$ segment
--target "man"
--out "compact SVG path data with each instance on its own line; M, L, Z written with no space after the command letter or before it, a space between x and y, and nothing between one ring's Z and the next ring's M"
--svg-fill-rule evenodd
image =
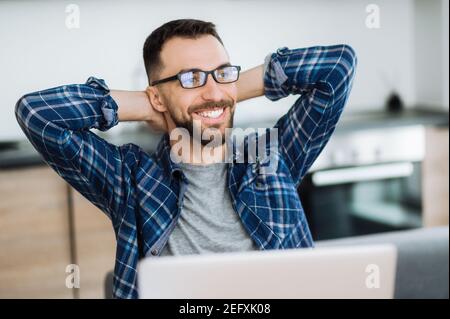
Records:
M169 21L157 29L147 39L144 46L144 60L150 86L143 92L109 90L105 81L90 77L85 84L63 86L25 95L16 104L17 120L30 141L54 170L77 190L106 213L112 222L117 240L116 260L113 293L116 298L137 298L136 268L139 258L166 255L181 255L214 252L313 247L313 242L297 192L298 185L331 136L349 95L356 63L355 52L347 45L295 49L281 48L267 55L263 64L240 74L240 68L232 64L213 23L189 19ZM290 94L299 94L297 101L269 132L276 131L277 135L275 152L270 152L269 161L275 160L277 164L272 172L262 169L265 165L258 157L244 156L244 161L225 138L212 139L195 137L196 130L203 133L212 128L224 137L226 128L231 128L237 102L263 95L272 100L277 100ZM90 131L93 127L105 132L119 121L147 121L154 129L165 131L156 151L150 155L133 143L115 147ZM180 150L173 150L179 141L171 138L177 128L189 132L188 142L184 141ZM261 139L257 133L244 141ZM204 150L213 151L211 156L203 156Z

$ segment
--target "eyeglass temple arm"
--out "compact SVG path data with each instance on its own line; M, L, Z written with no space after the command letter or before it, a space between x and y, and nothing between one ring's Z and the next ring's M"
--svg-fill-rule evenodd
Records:
M164 79L153 81L150 83L150 86L154 86L158 84L167 82L178 79L178 75L175 75Z

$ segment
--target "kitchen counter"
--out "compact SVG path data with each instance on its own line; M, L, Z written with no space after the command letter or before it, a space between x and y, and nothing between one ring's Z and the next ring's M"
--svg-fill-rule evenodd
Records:
M336 133L352 130L383 128L416 125L420 125L437 127L441 126L448 127L449 121L449 113L441 111L433 111L418 109L405 109L404 111L396 113L374 111L361 113L350 113L346 114L344 113L336 128Z
M0 170L3 169L26 167L46 164L40 155L33 147L29 141L25 139L14 143L9 142L4 144L0 144ZM109 142L116 145L121 145L129 143L133 143L138 145L143 148L145 152L152 153L155 149L162 135L158 133L153 133L147 130L138 130L134 132L126 132L116 136L110 136L104 132L95 131L97 134Z
M377 129L391 127L413 125L436 126L448 126L448 113L440 111L428 111L417 109L408 109L399 113L376 112L352 113L344 114L338 124L335 135L353 130L372 129ZM28 141L24 139L16 142L0 143L0 169L16 168L44 164L44 161ZM121 133L114 136L110 136L106 133L97 131L98 134L110 142L116 145L120 145L128 143L133 143L138 145L143 148L146 152L151 153L155 150L161 136L161 133L153 133L148 130L143 129L132 132ZM255 123L247 126L256 127L266 127L272 124L262 123ZM246 125L240 125L242 128Z

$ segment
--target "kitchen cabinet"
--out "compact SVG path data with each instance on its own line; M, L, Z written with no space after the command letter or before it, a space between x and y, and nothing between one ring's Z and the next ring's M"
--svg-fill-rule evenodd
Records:
M74 190L68 191L68 185L50 168L45 165L31 168L0 170L0 298L104 298L103 285L106 273L114 269L115 239L112 226L108 218L102 212ZM79 265L80 288L66 288L66 278L71 273L66 273L66 267L71 264ZM72 196L73 209L69 208L68 196Z
M70 251L69 223L66 196L66 183L49 168L43 166L35 168L0 170L0 298L73 298L73 290L66 287L66 266L71 264Z
M425 158L423 164L423 179L422 183L423 195L423 226L430 227L444 225L448 225L449 221L449 131L448 127L431 127L426 129L426 147Z

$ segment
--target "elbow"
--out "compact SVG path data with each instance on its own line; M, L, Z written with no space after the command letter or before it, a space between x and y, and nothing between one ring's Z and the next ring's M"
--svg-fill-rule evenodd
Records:
M17 122L22 126L22 125L25 121L27 111L27 107L29 104L27 100L27 97L28 96L24 95L16 102L14 110Z
M332 71L328 77L329 82L328 83L330 87L332 97L333 105L342 103L342 108L349 95L351 90L355 73L357 62L357 56L355 50L351 46L346 44L342 44L340 49L341 53Z
M355 50L350 45L344 44L342 46L342 53L340 61L341 66L345 67L346 69L352 73L354 72L352 71L356 68L357 62L357 56Z
M334 69L330 78L334 78L334 87L336 88L344 89L345 91L350 90L353 79L355 75L357 63L357 56L355 51L350 45L344 44L341 47L341 53L339 58Z
M17 121L20 127L25 131L30 120L31 107L30 94L29 96L28 94L23 96L16 102L14 110L16 118Z

